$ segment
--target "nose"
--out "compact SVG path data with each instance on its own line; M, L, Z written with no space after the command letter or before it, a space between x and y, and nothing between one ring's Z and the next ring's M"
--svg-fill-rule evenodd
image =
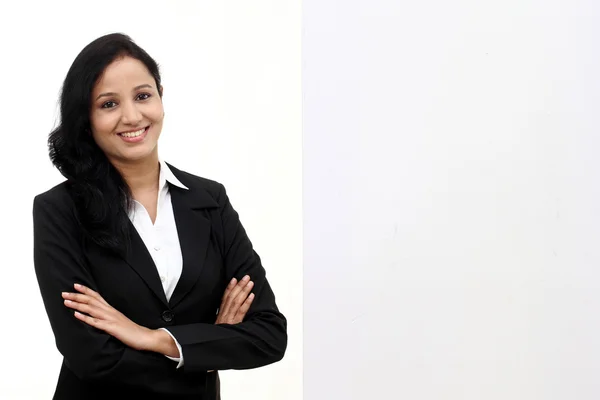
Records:
M131 125L135 126L139 124L142 120L142 114L134 102L125 102L121 108L122 112L122 116L121 118L123 123L127 125Z

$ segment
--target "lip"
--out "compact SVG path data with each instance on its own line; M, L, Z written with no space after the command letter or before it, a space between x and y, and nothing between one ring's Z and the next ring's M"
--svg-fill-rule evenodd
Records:
M135 137L127 137L120 134L116 135L119 136L124 142L129 143L138 143L144 141L144 140L148 133L150 126L146 126L148 127L144 128L144 132L139 136ZM141 130L143 128L138 128L137 130L131 131L127 131L130 132L134 132L138 130ZM125 133L127 132L122 132Z
M144 127L140 127L126 131L118 132L117 135L119 135L119 136L126 133L136 132L142 129L146 129L150 126L146 126Z

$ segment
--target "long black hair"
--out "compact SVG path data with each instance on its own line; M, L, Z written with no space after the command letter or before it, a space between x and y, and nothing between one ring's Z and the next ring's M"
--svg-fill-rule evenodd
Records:
M129 227L128 212L132 203L131 191L123 178L96 143L91 134L90 115L92 92L96 83L107 66L120 57L127 56L137 59L143 63L155 80L157 89L161 87L159 67L155 60L151 57L128 36L120 33L113 33L98 38L87 45L76 57L65 78L60 95L60 123L50 134L48 139L49 155L53 164L67 180L69 191L74 201L77 219L87 238L107 249L122 253L126 250L129 236Z

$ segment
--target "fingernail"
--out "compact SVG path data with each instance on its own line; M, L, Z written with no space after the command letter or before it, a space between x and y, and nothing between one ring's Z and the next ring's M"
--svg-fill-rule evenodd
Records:
M249 296L249 298L253 299L255 297L254 293L251 293Z
M230 285L231 283L232 285L236 283L236 279L234 278L230 281Z
M252 282L251 280L248 284L248 286L253 286L254 284L253 280Z
M247 281L245 282L249 281L250 278L249 275L245 275L247 276L244 276L243 281Z
M74 286L75 288L79 288L82 286L79 284L75 283Z

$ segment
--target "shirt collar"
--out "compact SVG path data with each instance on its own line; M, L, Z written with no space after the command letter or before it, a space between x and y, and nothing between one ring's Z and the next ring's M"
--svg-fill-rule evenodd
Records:
M162 160L160 160L159 185L161 189L165 186L167 182L180 188L188 190L190 189L183 184L182 184L173 173L166 163Z

